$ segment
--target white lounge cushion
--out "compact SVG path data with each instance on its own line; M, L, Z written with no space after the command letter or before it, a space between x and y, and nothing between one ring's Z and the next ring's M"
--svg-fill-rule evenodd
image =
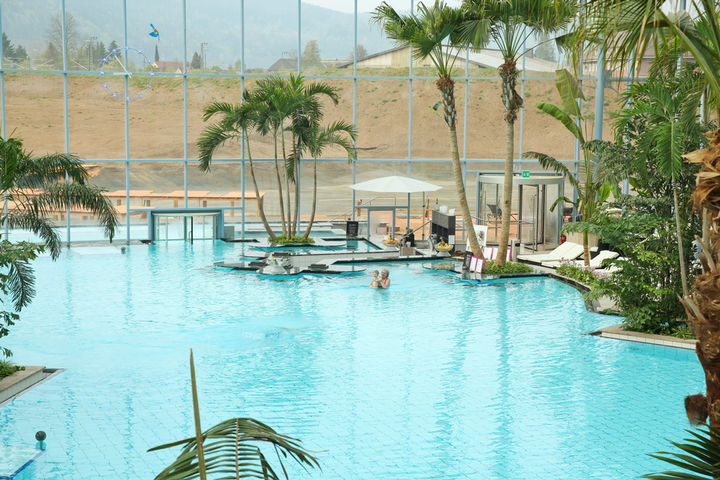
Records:
M589 266L594 269L601 269L604 261L617 258L620 255L616 252L606 250L601 250L595 257L590 259ZM540 265L551 268L556 268L564 263L568 263L568 260L563 261L552 261L542 262ZM584 267L584 259L580 258L569 263L579 267Z
M518 259L535 263L550 262L559 262L563 260L574 260L584 253L583 246L572 242L565 242L549 253L541 254L518 255Z

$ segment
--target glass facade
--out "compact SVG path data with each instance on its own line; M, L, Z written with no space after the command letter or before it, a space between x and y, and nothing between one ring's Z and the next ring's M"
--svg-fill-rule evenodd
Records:
M244 90L252 88L260 77L302 73L308 81L323 80L339 89L339 105L326 105L325 122L342 119L357 125L357 161L349 163L338 150L329 151L319 160L318 221L352 218L358 202L408 202L404 194L376 200L377 195L349 190L350 184L385 175L406 175L437 183L444 189L410 201L417 217L429 202L457 207L446 126L432 108L439 99L433 67L424 62L412 61L411 50L394 46L371 21L370 11L381 2L372 0L309 1L279 0L225 2L169 1L160 6L134 0L43 0L29 4L20 0L0 0L0 27L4 38L0 84L1 136L19 136L33 153L68 152L85 161L95 184L107 190L124 225L116 239L142 239L149 207L221 207L229 223L258 222L253 186L248 176L246 147L240 142L228 143L217 152L210 173L198 170L196 142L204 127L202 110L210 101L240 102ZM475 206L476 174L503 171L505 132L497 69L482 63L475 54L460 52L455 66L458 148L464 166L470 206ZM576 160L574 142L564 128L534 108L538 101L558 102L553 70L558 65L536 48L517 85L526 101L515 128L515 170L542 171L536 162L522 158L523 151L541 151L573 164ZM270 221L279 220L277 193L274 189L272 140L252 133L251 144L257 179ZM94 239L87 216L70 212L59 216L66 240ZM301 171L301 198L312 197L312 160L304 160ZM594 77L585 79L586 102L584 112L593 113ZM395 8L408 12L416 7L414 0L391 1ZM614 91L605 98L606 110L616 107ZM310 202L302 202L301 216L309 216ZM17 52L20 45L28 55L8 55L8 48ZM32 32L27 32L28 16L34 18ZM245 215L241 212L243 194L246 198ZM606 123L604 136L612 135Z

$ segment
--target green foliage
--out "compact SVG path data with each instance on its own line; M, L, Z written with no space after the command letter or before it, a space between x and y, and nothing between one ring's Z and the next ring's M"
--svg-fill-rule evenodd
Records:
M708 127L698 123L694 107L687 107L685 99L694 95L697 82L691 70L676 72L677 61L655 65L646 82L633 84L622 100L624 108L615 123L615 141L596 144L594 150L610 178L628 178L634 190L633 195L616 195L614 199L592 214L584 217L587 221L570 223L563 228L569 232L587 232L596 234L621 253L621 257L611 262L620 268L605 280L598 291L608 295L614 300L624 320L626 329L650 333L686 336L685 311L678 299L682 292L682 285L675 213L679 216L683 253L690 282L693 278L694 266L693 240L701 231L700 219L692 210L691 195L695 185L696 166L680 161L676 152L689 152L699 148L704 141L703 133ZM674 177L678 200L678 210L673 205L673 185L669 173ZM662 125L672 124L670 131Z
M0 380L17 372L17 371L21 371L25 369L25 367L15 365L10 362L0 360Z
M268 241L277 244L296 244L294 243L301 244L314 244L314 239L309 237L307 238L301 235L295 235L289 237L285 235L278 235L275 239L269 238Z
M492 260L486 260L483 265L482 273L491 275L502 274L507 274L528 273L533 272L533 269L529 266L525 264L508 262L504 264L499 264Z
M596 288L600 287L603 281L608 276L605 273L598 272L591 268L579 267L575 265L567 264L559 266L556 270L557 274L577 281L591 288Z
M649 455L681 469L681 471L665 471L657 473L643 475L643 478L655 480L711 480L720 478L720 431L707 425L696 430L686 430L691 436L682 443L670 442L682 452L660 452Z
M16 244L6 241L0 241L0 303L11 302L12 310L0 310L0 339L8 335L12 326L19 320L18 312L30 303L35 294L34 285L35 281L34 274L29 262L35 259L38 253L44 250L42 246L26 242L20 242ZM10 357L12 352L8 349L0 346L0 356Z
M562 108L551 104L541 102L537 104L537 108L560 122L578 141L583 152L583 162L580 166L580 174L578 178L563 163L546 154L535 152L528 152L524 154L524 158L536 158L543 168L550 169L563 175L577 191L577 199L573 201L566 197L559 197L551 207L553 211L558 204L565 203L573 205L581 214L586 219L591 217L599 205L603 203L609 196L612 190L611 186L617 183L608 169L606 169L601 157L596 154L597 142L586 140L589 127L589 123L578 107L577 101L585 99L577 79L565 69L556 70L556 87L562 100ZM583 243L587 253L588 241L588 235L583 234Z

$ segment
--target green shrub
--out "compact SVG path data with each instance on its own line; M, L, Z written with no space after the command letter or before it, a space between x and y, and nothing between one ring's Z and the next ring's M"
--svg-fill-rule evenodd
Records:
M559 266L556 270L557 274L577 281L591 288L599 286L603 279L607 277L591 268L577 267L579 266L568 264Z
M20 367L6 361L0 361L0 380L21 370L25 370L25 367Z
M287 235L281 235L277 236L275 240L269 239L270 243L281 244L281 245L288 244L298 243L303 244L314 244L314 239L310 238L305 238L301 235L297 235L290 237L285 236Z
M492 275L503 274L507 274L528 273L533 272L533 269L529 266L525 264L508 262L503 265L498 264L492 260L486 260L483 266L482 273Z

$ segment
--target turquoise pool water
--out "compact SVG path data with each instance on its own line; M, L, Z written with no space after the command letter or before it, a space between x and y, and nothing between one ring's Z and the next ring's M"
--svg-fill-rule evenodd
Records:
M389 264L392 286L387 292L367 288L369 275L305 276L283 281L261 279L252 274L210 268L211 262L241 255L241 245L205 242L131 246L126 256L107 248L76 248L54 263L47 258L37 260L38 296L7 340L19 362L66 368L64 372L0 408L0 445L33 446L36 430L47 431L47 451L19 479L150 479L173 459L173 453L146 453L147 448L193 434L187 350L194 347L204 428L234 416L253 416L300 440L319 456L322 472L295 472L291 478L336 479L630 479L664 467L645 454L667 448L666 439L682 439L686 425L682 397L703 389L702 372L692 352L602 339L581 334L615 320L587 312L577 291L550 279L530 279L481 285L459 281L447 274L423 272L420 264Z

